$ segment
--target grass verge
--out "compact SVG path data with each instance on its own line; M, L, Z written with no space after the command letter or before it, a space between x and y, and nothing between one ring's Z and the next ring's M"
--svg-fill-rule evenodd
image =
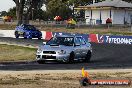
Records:
M24 47L20 46L8 45L4 44L0 44L0 62L11 61L23 61L27 60L25 61L34 60L35 58L36 49L32 48Z

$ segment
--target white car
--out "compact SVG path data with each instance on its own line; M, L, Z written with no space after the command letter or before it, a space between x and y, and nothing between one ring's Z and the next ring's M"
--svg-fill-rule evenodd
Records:
M46 61L51 61L53 60L65 62L72 63L76 60L82 60L86 62L89 62L92 54L92 50L91 45L90 43L85 41L85 39L80 36L76 36L72 35L70 36L60 35L62 36L57 36L53 37L45 44L39 47L36 54L36 59L38 63L44 63Z

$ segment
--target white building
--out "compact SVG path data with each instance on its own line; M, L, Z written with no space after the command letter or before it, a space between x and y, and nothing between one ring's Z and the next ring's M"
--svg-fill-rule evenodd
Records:
M77 8L75 8L75 10L79 10L81 9L85 10L85 15L86 23L89 24L106 24L106 20L109 18L113 19L112 20L112 24L132 24L132 3L130 3L120 0L108 0L101 2L92 4L90 5L84 6L80 6Z

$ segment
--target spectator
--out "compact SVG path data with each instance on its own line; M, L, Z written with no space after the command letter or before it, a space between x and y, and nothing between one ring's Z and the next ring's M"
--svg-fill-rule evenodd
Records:
M74 29L75 27L76 22L73 18L69 18L67 21L67 28L71 28Z
M106 24L111 23L112 23L112 19L110 18L109 17L106 21Z
M112 26L112 19L110 18L109 17L106 21L107 26L108 30L111 24Z

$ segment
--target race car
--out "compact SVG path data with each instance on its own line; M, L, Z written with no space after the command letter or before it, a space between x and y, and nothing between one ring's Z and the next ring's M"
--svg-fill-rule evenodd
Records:
M22 24L18 26L17 25L15 29L15 33L14 33L16 38L23 37L26 39L29 38L29 39L36 38L41 39L42 38L42 34L41 31L37 30L33 25L26 24Z
M86 62L89 62L92 54L92 48L90 43L85 41L85 39L81 36L69 35L71 36L66 35L62 35L60 36L55 36L53 37L47 42L43 45L38 48L36 55L36 61L41 64L41 63L45 63L45 61L59 61L68 63L72 63L76 60L82 61L82 60Z

